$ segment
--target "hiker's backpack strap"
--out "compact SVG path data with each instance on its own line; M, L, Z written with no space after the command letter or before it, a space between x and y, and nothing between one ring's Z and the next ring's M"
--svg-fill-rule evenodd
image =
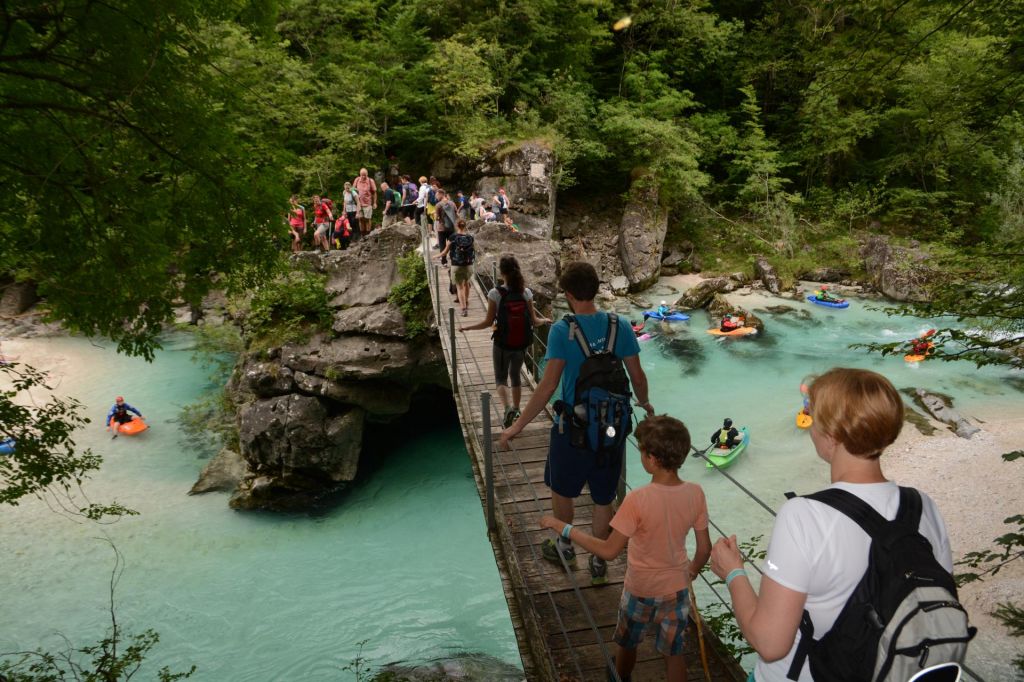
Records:
M907 525L912 528L916 529L919 527L923 506L920 494L915 488L900 486L900 502L896 520Z
M813 641L814 627L808 612L804 610L799 624L800 640L795 650L791 665L787 673L787 679L792 680L799 680L800 674L807 660Z
M823 503L842 513L855 522L873 539L878 535L889 522L869 505L855 495L844 490L836 488L830 488L803 497Z
M614 354L615 345L617 340L618 326L617 322L618 318L616 313L608 313L608 330L606 336L607 341L605 351L609 353Z
M591 353L589 343L582 329L574 315L566 315L564 319L566 320L569 326L569 338L575 340L584 356L586 358L590 357Z

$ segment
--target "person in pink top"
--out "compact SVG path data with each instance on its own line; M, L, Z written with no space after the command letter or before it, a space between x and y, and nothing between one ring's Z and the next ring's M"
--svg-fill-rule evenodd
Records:
M352 185L357 194L357 213L360 235L365 236L371 232L371 222L374 209L377 205L377 189L375 181L368 176L367 168L361 168L358 176L353 180Z
M617 647L615 665L619 677L627 682L636 663L637 649L649 629L655 631L655 649L665 657L667 681L680 682L687 680L683 644L688 615L690 585L707 562L711 550L707 504L700 485L680 480L678 472L690 449L690 434L682 422L665 414L644 419L635 431L643 467L652 476L650 484L632 490L625 498L611 522L612 530L607 540L598 539L551 516L541 517L540 526L554 530L605 561L616 558L628 544L627 567L614 638ZM696 553L692 561L688 556L684 542L692 529L696 537Z

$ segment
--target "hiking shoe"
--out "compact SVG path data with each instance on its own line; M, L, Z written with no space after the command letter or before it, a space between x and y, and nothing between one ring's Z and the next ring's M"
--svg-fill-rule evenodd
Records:
M559 556L559 551L555 540L549 538L544 540L541 546L543 558L560 566L562 565ZM576 555L574 550L571 546L567 549L561 551L562 556L570 568L576 568Z
M517 417L516 414L518 412L515 408L510 406L506 408L504 415L503 422L503 427L507 429L512 425Z
M598 563L596 556L591 555L589 559L589 567L591 578L591 585L596 586L607 584L607 562L602 562Z

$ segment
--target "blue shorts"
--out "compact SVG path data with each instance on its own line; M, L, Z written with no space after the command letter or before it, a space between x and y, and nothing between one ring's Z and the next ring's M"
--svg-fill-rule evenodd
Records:
M676 593L660 597L637 597L624 590L619 605L616 629L612 641L626 649L636 649L643 640L648 630L657 629L655 647L658 652L664 655L678 655L683 653L685 631L688 617L689 595L687 588Z
M570 443L568 426L560 435L557 421L551 430L549 451L544 474L544 482L554 492L564 497L571 498L580 497L584 484L588 485L593 502L598 505L609 505L614 501L618 486L625 446L616 454L599 456L589 450L574 448Z

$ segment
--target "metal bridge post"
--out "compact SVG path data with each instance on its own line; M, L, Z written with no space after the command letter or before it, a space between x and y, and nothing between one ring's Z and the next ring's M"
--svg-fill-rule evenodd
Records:
M455 321L455 307L448 307L448 313L450 350L452 367L452 387L453 393L458 394L458 374L456 348Z
M486 488L486 515L488 531L492 531L496 528L495 519L495 509L493 463L493 436L491 430L490 393L484 390L481 394L482 424L485 471L484 475Z
M441 305L439 281L439 273L438 275L439 266L435 264L434 267L434 289L436 305L436 312L435 317L440 331L441 321L440 315L441 309Z

